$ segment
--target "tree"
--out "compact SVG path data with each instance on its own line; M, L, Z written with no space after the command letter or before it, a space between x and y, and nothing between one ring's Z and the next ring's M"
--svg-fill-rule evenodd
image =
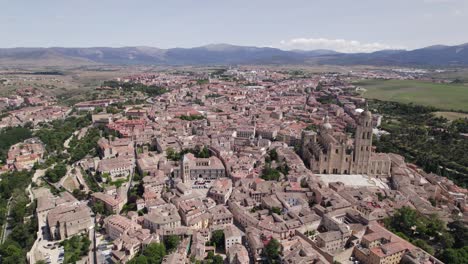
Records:
M434 254L434 249L429 245L428 245L426 241L420 239L416 239L418 240L413 241L413 244L418 247L422 249L432 255Z
M271 210L271 212L279 215L281 214L281 208L276 207L272 207Z
M280 245L279 241L273 238L268 242L268 243L265 248L265 256L268 262L271 263L277 263L278 261L279 255Z
M99 201L97 201L93 204L92 208L93 212L97 214L99 213L100 214L104 214L105 212L105 208L103 203Z
M148 262L143 262L141 263L156 264L160 264L166 254L166 249L163 243L150 243L144 250L142 255L146 257L147 261ZM139 261L143 261L142 259Z
M210 154L208 149L205 145L198 153L197 157L200 158L209 158L210 156Z
M170 252L176 249L180 242L180 238L176 235L169 235L164 238L164 244L168 252Z
M8 127L6 128L1 130L0 133L0 162L4 160L8 151L11 146L15 144L23 141L28 138L32 136L31 130L27 128L21 127Z
M63 163L58 163L52 168L47 170L45 174L45 177L50 181L54 183L58 182L61 178L65 176L67 171L67 166Z
M206 260L210 260L212 264L223 264L224 262L223 258L219 255L215 255L212 251L209 251L207 255Z
M448 224L447 227L449 228L449 232L453 235L454 239L454 245L456 248L460 248L466 245L468 245L468 228L462 221L458 220Z
M138 256L134 258L127 262L127 264L148 264L148 260L146 256L145 256L142 255Z
M280 178L280 173L277 169L271 168L271 166L272 165L268 164L263 168L261 178L265 180L271 180L278 181Z
M224 262L222 257L219 255L215 255L212 259L212 264L223 264L223 262Z
M214 244L218 250L224 250L225 248L225 244L224 246L225 240L225 236L223 230L215 230L212 234L211 240L210 240L212 244Z
M316 131L317 130L317 126L315 124L311 124L307 126L304 130L311 131Z
M271 159L272 160L277 161L278 159L278 155L276 149L273 149L269 151L269 156Z
M391 219L391 224L394 228L406 233L410 231L414 225L415 227L417 223L417 211L414 210L409 207L401 207L403 208L399 209Z
M444 263L457 264L467 264L468 262L468 245L464 247L459 249L446 249L442 254L440 258Z
M166 149L166 155L169 160L178 161L181 159L181 154L176 152L172 147L170 147Z
M11 244L4 248L2 247L1 251L2 259L2 264L21 264L26 263L23 256L21 248L15 245Z

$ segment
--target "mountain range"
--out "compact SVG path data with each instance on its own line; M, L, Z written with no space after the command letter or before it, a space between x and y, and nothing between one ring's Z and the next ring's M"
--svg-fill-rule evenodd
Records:
M162 49L151 47L130 47L112 48L108 47L70 48L55 47L47 48L6 48L0 49L0 66L42 65L46 66L104 64L126 65L130 64L161 65L222 65L245 64L298 64L321 65L364 65L387 66L421 66L426 67L449 66L468 66L468 44L453 46L438 45L414 50L385 50L369 53L342 53L329 50L314 50L310 51L298 50L283 50L275 48L263 47L238 46L226 44L213 44L192 48L180 48Z

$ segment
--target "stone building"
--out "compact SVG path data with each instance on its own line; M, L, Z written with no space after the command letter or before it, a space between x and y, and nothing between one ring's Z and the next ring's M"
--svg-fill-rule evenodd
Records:
M208 196L212 198L219 204L225 204L229 198L232 192L232 183L231 179L227 178L221 178L223 179L219 179L215 180L208 193Z
M242 242L242 233L233 225L229 225L224 228L225 243L225 249L229 251L230 247L236 244L241 244Z
M183 156L180 169L174 171L175 175L180 177L184 183L194 180L199 179L212 180L226 176L225 168L221 160L216 157L204 158L197 158L192 154L190 153Z
M390 176L390 171L391 161L387 154L372 152L372 115L370 111L364 110L358 118L356 131L354 139L350 138L346 133L334 131L327 115L318 132L312 131L303 131L301 142L301 153L306 165L315 173L322 174L362 174L376 176Z
M94 226L91 215L91 210L85 203L75 202L70 202L58 206L49 211L47 215L47 226L52 239L57 240L65 239L79 233L86 233Z

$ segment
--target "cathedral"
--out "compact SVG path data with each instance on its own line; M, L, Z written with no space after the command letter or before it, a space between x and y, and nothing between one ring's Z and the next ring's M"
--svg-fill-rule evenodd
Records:
M372 116L371 112L366 109L362 112L358 118L356 131L354 140L345 133L341 132L335 132L327 116L318 131L303 131L301 141L301 153L305 163L315 174L361 174L378 177L386 177L390 176L390 171L391 161L388 155L383 153L376 153L372 151L372 139L373 135Z

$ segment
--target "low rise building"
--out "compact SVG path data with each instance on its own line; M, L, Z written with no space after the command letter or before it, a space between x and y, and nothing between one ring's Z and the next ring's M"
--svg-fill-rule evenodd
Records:
M231 179L227 178L222 178L214 181L208 193L208 196L212 198L219 204L225 204L229 198L232 192L232 183Z
M184 155L180 168L174 171L175 175L181 178L184 183L201 178L207 180L212 180L226 176L225 168L223 164L220 159L216 157L204 158L197 158L191 153L187 153L189 154Z
M94 225L93 220L91 216L92 213L90 208L85 203L79 202L71 202L69 203L62 204L50 210L47 215L47 226L52 239L56 240L60 240L65 239L74 235L81 233L87 233Z
M242 234L238 228L236 226L232 225L227 225L224 230L225 244L225 249L229 251L230 247L236 244L241 244L242 242Z

